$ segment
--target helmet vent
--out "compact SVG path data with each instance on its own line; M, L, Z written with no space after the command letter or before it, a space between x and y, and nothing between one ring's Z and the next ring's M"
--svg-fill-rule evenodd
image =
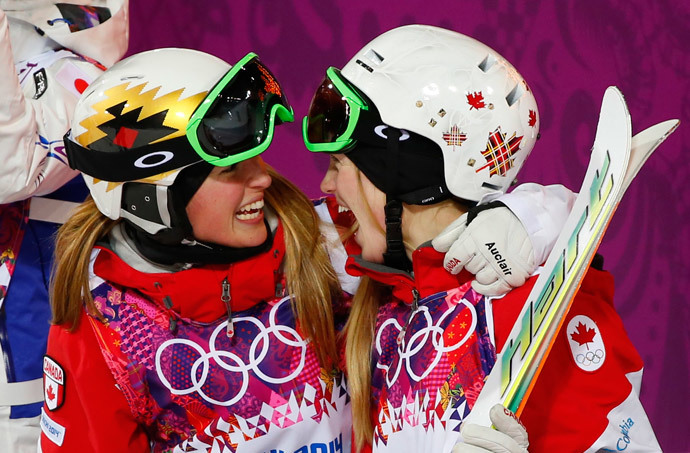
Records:
M491 67L493 67L497 61L497 59L493 56L494 55L488 54L482 62L478 65L479 69L480 69L485 73L489 71Z
M482 182L482 187L487 188L498 191L501 191L503 187L496 185L485 182L483 184Z
M372 49L370 49L363 55L373 63L377 65L379 65L383 62L384 58L382 56Z
M521 83L518 83L505 97L508 106L514 105L522 96L525 92L524 88L523 88Z

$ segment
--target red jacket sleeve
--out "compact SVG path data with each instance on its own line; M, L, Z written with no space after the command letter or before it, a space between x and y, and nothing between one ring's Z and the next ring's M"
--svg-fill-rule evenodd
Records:
M529 434L531 453L561 451L586 451L600 437L609 424L608 415L630 395L634 388L626 375L642 370L642 360L628 337L621 320L613 306L614 283L611 274L590 268L568 313L521 416ZM621 423L619 418L612 423Z
M44 362L44 381L48 382L50 373L64 376L63 389L57 389L46 384L46 398L59 398L43 404L41 448L44 453L59 452L150 452L149 442L143 427L136 422L124 397L116 386L115 380L106 364L87 315L83 313L77 328L72 333L60 326L52 326L50 330L46 358Z

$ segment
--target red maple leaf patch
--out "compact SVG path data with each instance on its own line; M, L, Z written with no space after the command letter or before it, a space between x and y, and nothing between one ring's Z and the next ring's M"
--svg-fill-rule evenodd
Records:
M483 96L481 92L475 92L467 95L467 100L471 107L470 110L473 108L478 109L486 107Z
M535 127L537 119L536 112L533 110L529 110L529 118L528 122L529 126L534 127Z
M50 401L54 400L56 396L54 392L53 391L53 386L51 385L49 386L48 387L46 393L47 396L49 401Z
M576 327L576 331L570 334L572 340L577 342L580 346L585 345L589 349L587 344L592 343L595 335L596 335L596 331L587 327L587 326L580 322Z

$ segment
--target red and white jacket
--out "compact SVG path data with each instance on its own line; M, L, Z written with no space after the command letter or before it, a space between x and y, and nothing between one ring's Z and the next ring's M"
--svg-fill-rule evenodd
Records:
M346 267L350 273L367 276L392 287L392 297L379 309L372 355L372 402L375 427L373 451L422 451L449 452L458 440L460 424L471 409L496 358L496 351L501 349L536 279L532 277L525 285L500 298L486 298L471 289L470 276L465 271L454 277L443 270L443 256L429 245L421 247L413 253L413 275L352 258ZM591 268L587 273L521 417L529 434L530 452L661 451L638 397L642 372L642 361L629 339L613 305L613 278L609 273Z
M41 446L44 453L64 451L115 452L190 452L349 451L351 426L348 398L343 380L321 370L312 345L302 337L282 278L281 265L284 254L282 226L277 228L272 249L259 255L230 265L211 265L170 273L145 273L135 270L107 248L94 249L91 287L102 321L83 312L77 329L71 333L61 326L52 326L44 361L45 403L41 421L43 430ZM232 310L230 319L223 297L229 294ZM228 336L228 327L232 327L235 334Z

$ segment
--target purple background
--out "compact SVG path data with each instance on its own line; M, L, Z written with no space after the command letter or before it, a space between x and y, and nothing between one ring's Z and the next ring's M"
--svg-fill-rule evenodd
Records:
M318 184L328 158L304 152L299 128L313 92L329 65L342 67L357 50L382 31L404 24L419 23L443 26L477 38L492 47L514 64L529 82L539 102L542 136L521 174L521 182L561 183L576 191L583 178L605 87L616 84L626 97L633 121L633 133L666 119L680 118L683 124L650 159L628 191L611 224L600 250L606 258L606 266L616 277L616 305L629 334L646 363L641 397L665 452L690 452L690 353L689 304L690 280L686 260L690 258L689 128L690 83L690 2L663 0L530 1L492 0L419 1L361 0L334 2L323 0L294 1L244 0L201 2L174 0L131 0L131 53L166 46L187 47L207 51L233 63L250 51L256 51L283 84L299 121L278 128L275 144L264 154L265 159L312 196L320 194Z

